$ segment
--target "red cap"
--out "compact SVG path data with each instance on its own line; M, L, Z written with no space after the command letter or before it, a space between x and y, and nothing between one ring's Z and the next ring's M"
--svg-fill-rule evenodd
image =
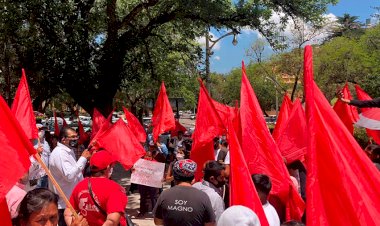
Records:
M103 150L95 153L94 153L90 159L90 166L93 172L93 169L96 170L96 171L105 169L114 162L112 156L108 151Z

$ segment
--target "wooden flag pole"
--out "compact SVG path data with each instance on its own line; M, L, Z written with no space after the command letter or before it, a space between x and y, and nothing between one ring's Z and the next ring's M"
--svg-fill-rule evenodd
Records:
M74 216L74 218L78 218L78 216L77 212L76 212L66 196L59 185L56 181L55 179L48 168L42 160L39 154L37 153L33 155L34 157L39 163L45 171L48 176L53 184L57 190L60 196L64 201L66 205L71 211Z

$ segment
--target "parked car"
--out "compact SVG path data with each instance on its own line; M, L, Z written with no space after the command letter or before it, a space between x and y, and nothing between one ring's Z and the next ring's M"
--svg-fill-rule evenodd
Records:
M79 116L79 118L81 121L82 125L87 126L91 126L92 124L92 122L91 117L87 116Z

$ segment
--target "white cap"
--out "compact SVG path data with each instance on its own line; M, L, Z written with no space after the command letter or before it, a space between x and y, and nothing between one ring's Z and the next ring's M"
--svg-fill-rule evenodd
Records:
M238 226L259 226L261 225L257 215L250 209L244 206L239 205L235 205L228 208L223 212L218 221L217 226L233 226L231 225Z

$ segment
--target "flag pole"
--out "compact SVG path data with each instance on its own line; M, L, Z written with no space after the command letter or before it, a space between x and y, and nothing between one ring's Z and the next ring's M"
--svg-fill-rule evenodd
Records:
M57 182L46 165L42 160L39 154L37 153L33 155L34 157L39 163L45 171L51 181L57 190L60 196L64 201L66 205L66 207L70 209L74 217L74 218L78 218L78 216L77 212L76 212L66 196Z

